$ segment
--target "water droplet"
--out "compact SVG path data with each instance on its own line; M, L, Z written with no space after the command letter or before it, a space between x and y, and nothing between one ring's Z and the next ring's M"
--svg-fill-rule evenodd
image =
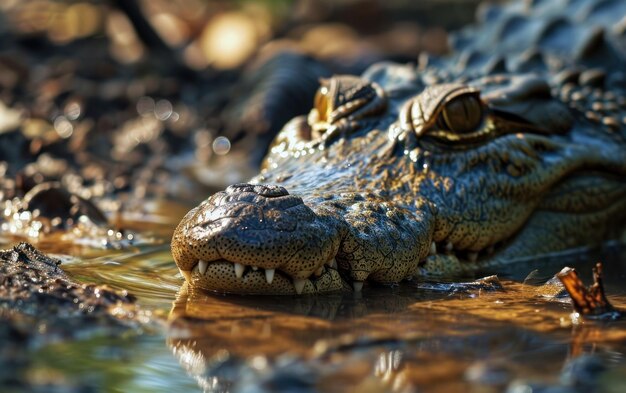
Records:
M151 114L154 113L155 109L155 104L154 100L150 97L146 96L144 96L138 99L136 106L137 112L142 116L146 116Z
M229 139L223 136L221 136L216 138L213 142L212 147L215 154L219 155L223 155L227 154L230 150L231 146Z
M64 109L65 116L70 120L75 120L79 118L81 114L82 110L81 105L76 101L72 101L68 103L67 103Z
M173 112L173 108L171 102L167 100L163 99L162 99L158 101L157 100L154 111L155 115L159 120L163 121L167 120L171 116Z
M54 128L58 134L61 138L66 139L72 135L73 131L73 126L69 120L64 116L58 116L54 121Z

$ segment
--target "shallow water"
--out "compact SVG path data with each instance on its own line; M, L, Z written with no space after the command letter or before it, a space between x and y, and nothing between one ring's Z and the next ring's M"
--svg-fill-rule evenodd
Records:
M33 349L27 377L44 385L47 380L64 380L66 384L113 392L232 391L259 392L281 389L291 391L418 391L440 392L457 391L490 392L556 385L583 386L589 379L583 371L600 365L609 369L600 375L599 384L604 391L624 391L626 382L626 322L571 324L569 303L540 296L534 285L521 283L535 267L521 266L500 276L505 291L472 291L455 293L424 289L423 283L409 282L396 287L365 287L362 294L336 294L320 296L284 297L223 296L187 289L169 253L169 237L185 208L177 205L155 205L150 216L136 217L127 226L155 239L152 243L121 250L98 250L72 247L73 258L65 260L64 269L78 280L101 283L136 294L142 308L152 311L158 323L139 332L133 330L122 336L97 335L73 342L57 342ZM532 284L544 282L566 265L575 265L583 278L591 278L591 265L599 259L605 262L605 285L610 298L617 307L626 307L626 254L608 247L604 252L538 261L539 270L533 274ZM43 242L37 246L54 252L63 249L64 244Z

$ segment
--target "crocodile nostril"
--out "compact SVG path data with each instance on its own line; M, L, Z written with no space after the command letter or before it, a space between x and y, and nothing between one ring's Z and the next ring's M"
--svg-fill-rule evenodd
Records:
M238 183L240 184L236 184L228 186L225 191L228 194L233 194L247 192L253 192L255 186L251 184L245 183Z
M289 195L288 191L284 187L275 185L258 185L254 187L254 192L262 196L269 197L267 198L285 196Z
M233 194L246 192L250 192L267 198L280 197L289 195L288 191L283 187L275 185L256 185L244 183L232 185L225 190L227 194Z

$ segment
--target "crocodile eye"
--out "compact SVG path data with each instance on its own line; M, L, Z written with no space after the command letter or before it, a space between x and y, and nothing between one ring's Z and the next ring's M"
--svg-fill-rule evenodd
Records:
M441 111L437 120L437 125L441 128L462 134L474 131L481 125L483 115L482 110L482 106L478 98L475 94L465 94L453 99L445 105Z
M318 90L315 95L314 102L314 106L318 112L320 122L321 121L326 121L330 111L331 106L329 103L329 87L322 85Z

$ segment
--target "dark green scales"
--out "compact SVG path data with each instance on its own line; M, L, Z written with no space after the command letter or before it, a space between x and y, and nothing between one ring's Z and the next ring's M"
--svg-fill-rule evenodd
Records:
M479 25L460 32L453 39L454 55L441 59L420 57L417 64L375 64L362 77L338 76L322 82L310 114L290 121L276 139L260 174L246 184L235 185L210 197L184 217L173 236L172 253L182 273L192 285L211 290L238 293L313 293L346 289L361 290L364 282L392 283L422 275L451 275L508 264L527 263L540 256L600 245L604 240L622 237L626 216L626 1L543 0L482 8Z

